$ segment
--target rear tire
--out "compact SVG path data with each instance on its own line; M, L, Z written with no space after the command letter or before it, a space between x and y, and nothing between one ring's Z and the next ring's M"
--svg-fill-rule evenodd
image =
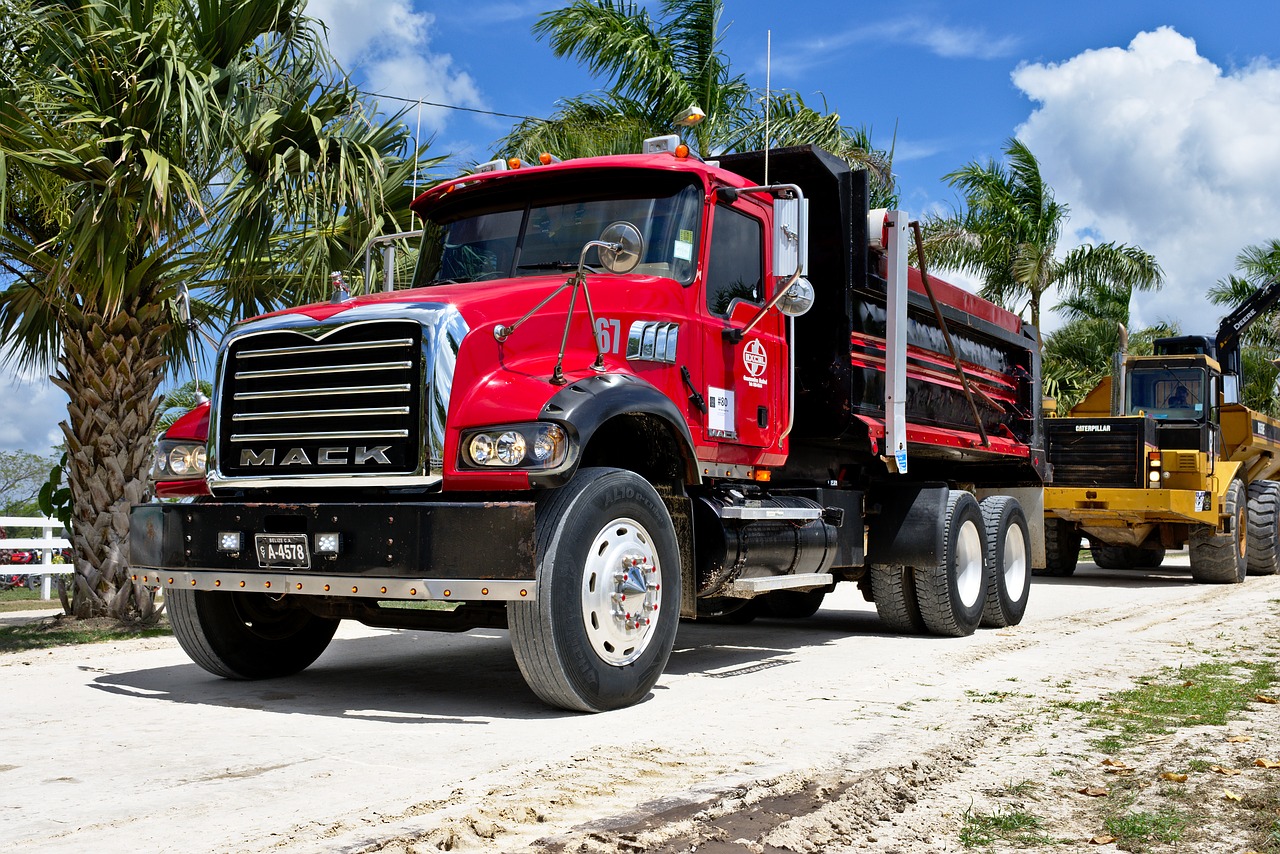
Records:
M921 615L928 630L935 634L956 637L971 635L978 626L984 611L989 572L986 559L983 518L977 501L970 493L957 490L950 493L945 513L943 537L943 552L936 567L916 568L913 575Z
M1273 481L1256 481L1248 487L1248 536L1247 573L1251 575L1273 575L1280 569L1280 483Z
M1111 570L1127 569L1134 565L1129 562L1125 547L1090 542L1090 551L1093 563L1100 568Z
M874 565L869 568L872 596L878 615L888 630L903 634L923 634L926 629L916 597L912 568L895 565Z
M1054 516L1046 516L1044 524L1046 555L1046 567L1041 570L1035 570L1036 574L1053 577L1071 577L1077 568L1081 543L1081 535L1078 529L1065 520Z
M630 706L645 697L662 673L674 643L680 610L681 580L680 554L671 517L656 491L645 479L630 471L611 468L583 468L566 485L539 497L537 508L537 591L535 600L512 602L508 607L510 638L519 668L533 692L547 704L570 710L593 712Z
M200 591L173 588L165 591L166 607L175 638L193 661L208 672L223 678L253 680L288 676L303 670L316 660L329 644L340 621L315 616L285 596L275 597L262 593Z
M1030 592L1030 550L1029 527L1024 513L1018 501L1010 496L990 496L980 503L985 533L985 550L989 569L988 584L980 625L997 628L1018 625L1024 616Z
M1242 583L1247 575L1248 537L1248 518L1246 492L1243 482L1237 479L1229 485L1224 502L1225 515L1232 520L1232 533L1219 534L1212 528L1205 526L1192 530L1189 540L1191 574L1198 583Z

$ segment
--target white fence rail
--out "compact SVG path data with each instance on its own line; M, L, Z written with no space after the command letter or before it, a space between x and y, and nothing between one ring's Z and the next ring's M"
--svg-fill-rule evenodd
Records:
M41 562L37 564L14 565L8 571L14 574L41 575L41 598L47 600L52 599L52 579L55 574L70 574L73 570L69 564L53 564L53 554L70 547L70 541L64 537L53 537L53 532L62 530L62 522L44 517L0 517L0 526L7 528L42 528L42 536L34 538L0 538L0 550L38 550L41 555Z

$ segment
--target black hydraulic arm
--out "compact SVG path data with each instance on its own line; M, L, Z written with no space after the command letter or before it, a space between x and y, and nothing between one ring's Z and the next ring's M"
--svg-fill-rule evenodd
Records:
M1239 346L1241 338L1247 329L1264 313L1280 301L1280 279L1275 279L1259 289L1232 312L1223 318L1216 335L1217 356L1224 374L1241 376L1241 367Z

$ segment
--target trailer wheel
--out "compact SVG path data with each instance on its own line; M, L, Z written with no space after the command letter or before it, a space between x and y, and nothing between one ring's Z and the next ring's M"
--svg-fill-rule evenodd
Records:
M988 585L983 518L977 501L970 493L954 489L948 496L943 534L943 552L937 567L916 567L913 572L914 584L922 618L930 633L958 637L972 634L982 618Z
M925 632L926 628L916 596L912 568L898 565L874 565L869 568L872 598L880 619L890 631L905 634L920 634Z
M1232 529L1230 533L1220 534L1208 526L1201 526L1192 530L1189 540L1190 568L1194 580L1203 583L1242 583L1247 575L1248 529L1246 490L1242 482L1237 479L1229 485L1224 502L1225 514L1231 519Z
M1081 541L1081 534L1072 524L1058 517L1047 516L1045 520L1044 530L1046 553L1046 567L1041 570L1035 570L1036 574L1053 577L1068 577L1074 574L1078 564Z
M812 616L819 610L827 592L823 587L818 589L802 591L786 590L775 591L758 598L760 616L784 619L806 619Z
M191 659L208 672L225 678L250 680L280 677L300 672L316 660L329 644L340 620L317 617L286 596L274 597L264 593L199 591L174 588L165 591L166 606L174 636Z
M981 625L995 628L1018 625L1024 616L1030 592L1030 552L1029 529L1025 515L1018 501L1010 496L990 496L980 503L985 532L986 554L990 571Z
M1253 575L1273 575L1280 569L1280 514L1276 511L1280 503L1280 483L1264 480L1251 483L1248 489L1248 546L1247 573Z
M671 517L653 486L632 471L608 468L582 468L566 486L540 496L537 506L537 583L535 600L510 603L508 613L511 642L520 671L535 694L550 705L571 710L591 712L630 706L646 696L662 673L674 643L680 609L681 574L679 550Z

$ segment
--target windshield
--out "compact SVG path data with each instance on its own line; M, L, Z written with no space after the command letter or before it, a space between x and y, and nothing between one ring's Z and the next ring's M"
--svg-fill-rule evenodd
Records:
M597 239L608 225L622 220L636 225L644 239L644 252L635 274L665 276L687 285L693 280L702 194L695 185L686 184L667 195L631 194L598 190L564 198L562 194L553 201L544 200L488 207L482 212L450 219L426 233L416 283L419 287L446 282L470 282L490 279L536 275L576 269L584 244ZM595 250L587 252L587 266L599 263Z
M1205 412L1208 394L1207 374L1203 369L1191 367L1183 368L1140 368L1131 370L1128 376L1127 413L1133 415L1144 413L1160 419L1202 420Z

